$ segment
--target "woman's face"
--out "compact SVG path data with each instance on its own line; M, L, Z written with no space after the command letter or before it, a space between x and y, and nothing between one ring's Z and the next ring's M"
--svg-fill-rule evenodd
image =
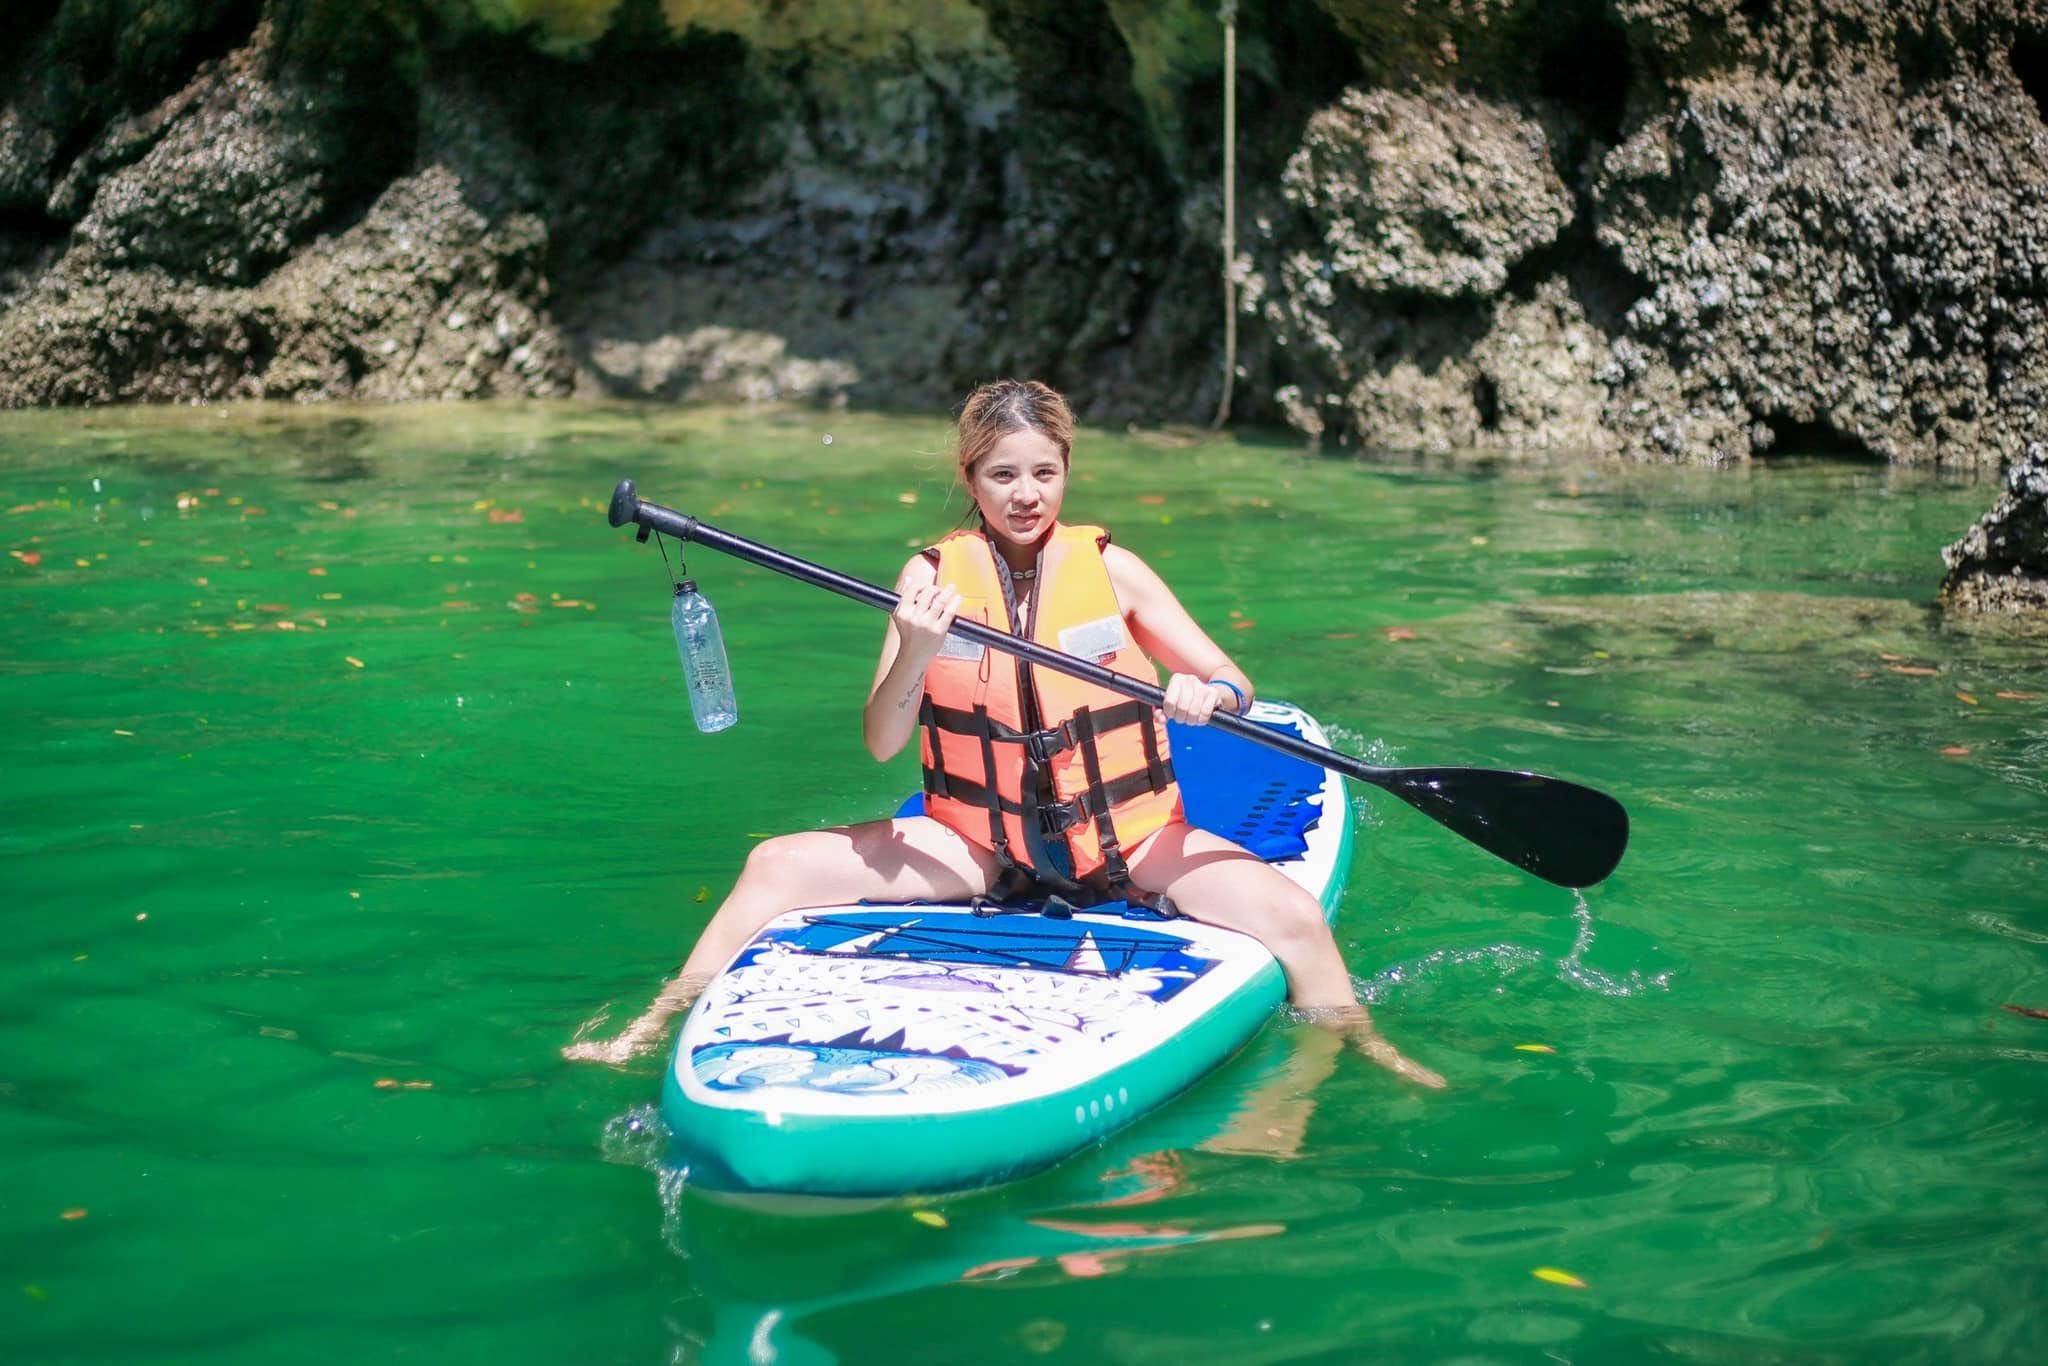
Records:
M969 471L968 486L990 532L1015 545L1027 546L1037 541L1054 523L1062 503L1067 480L1067 465L1057 444L1036 430L1022 429L1007 434Z

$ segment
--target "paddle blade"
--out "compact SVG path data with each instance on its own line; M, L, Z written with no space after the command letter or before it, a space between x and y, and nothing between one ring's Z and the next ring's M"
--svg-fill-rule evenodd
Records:
M1596 884L1614 871L1626 849L1629 825L1625 808L1609 795L1571 782L1531 773L1467 768L1404 768L1363 775L1440 823L1503 860L1557 885L1576 888Z

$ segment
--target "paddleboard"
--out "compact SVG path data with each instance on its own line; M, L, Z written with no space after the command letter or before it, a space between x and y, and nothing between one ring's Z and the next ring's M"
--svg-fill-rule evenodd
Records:
M665 1080L662 1109L676 1159L700 1190L870 1197L945 1192L993 1184L1060 1161L1164 1103L1239 1049L1286 996L1280 966L1252 937L1119 903L1057 917L1026 901L1010 905L864 904L807 908L772 920L704 991L681 1029ZM1212 728L1170 726L1172 751L1190 821L1248 847L1311 893L1333 915L1351 858L1351 820L1342 775ZM1315 720L1292 705L1257 701L1248 719L1328 745Z

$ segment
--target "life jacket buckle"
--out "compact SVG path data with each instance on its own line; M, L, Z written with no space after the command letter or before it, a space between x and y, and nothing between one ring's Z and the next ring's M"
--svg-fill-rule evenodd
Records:
M1023 747L1032 762L1039 765L1047 764L1053 757L1074 747L1077 742L1074 734L1071 719L1053 727L1027 734L1023 738Z
M1040 831L1047 836L1062 836L1069 830L1088 818L1081 799L1075 801L1039 805L1038 810Z

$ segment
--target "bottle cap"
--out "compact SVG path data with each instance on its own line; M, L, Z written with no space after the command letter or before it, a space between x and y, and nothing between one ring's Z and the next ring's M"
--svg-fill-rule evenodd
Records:
M697 586L695 580L685 580L675 584L674 595L679 597L696 590Z

